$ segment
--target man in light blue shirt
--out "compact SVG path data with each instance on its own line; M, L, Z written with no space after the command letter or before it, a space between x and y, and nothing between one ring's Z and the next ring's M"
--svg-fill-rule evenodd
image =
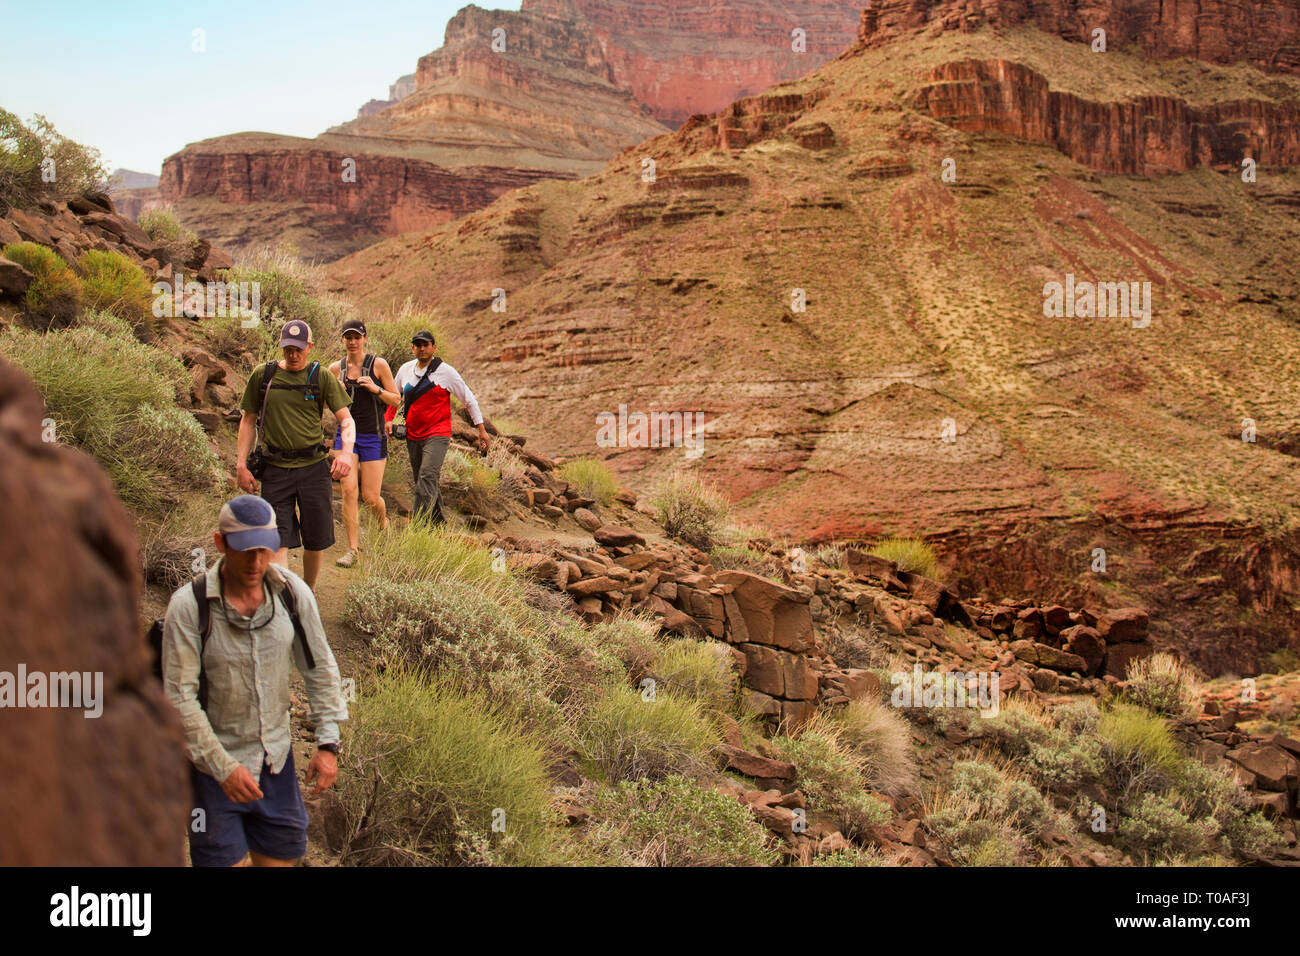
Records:
M198 814L191 815L190 856L195 866L290 865L306 853L307 815L292 759L289 706L290 661L303 675L318 749L307 770L307 783L317 780L316 794L332 786L337 776L338 722L348 719L338 669L326 639L313 592L298 575L271 562L280 544L274 508L258 496L242 495L223 505L214 542L223 557L203 575L171 596L164 623L163 664L165 691L182 718Z

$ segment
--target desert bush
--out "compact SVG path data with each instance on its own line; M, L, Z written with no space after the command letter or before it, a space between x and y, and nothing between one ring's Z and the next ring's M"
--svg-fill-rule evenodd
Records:
M709 770L711 753L720 743L718 729L702 712L698 703L667 693L657 693L649 700L638 691L626 686L612 685L606 689L590 712L583 717L579 726L580 750L587 761L611 782L644 778L659 779L675 773L697 778Z
M56 438L79 446L98 459L113 480L123 501L139 510L154 513L167 512L185 491L211 488L219 478L219 463L196 420L174 405L178 395L183 394L189 380L179 360L137 340L130 334L107 336L94 326L109 328L122 320L100 314L88 314L88 325L44 334L12 328L0 338L0 352L32 377L54 421Z
M1173 796L1148 792L1140 795L1121 819L1116 829L1116 842L1146 865L1154 858L1167 859L1176 856L1198 856L1210 849L1219 829L1217 822L1210 817L1190 819Z
M829 544L820 547L813 551L812 557L826 567L842 569L847 567L845 550L840 545Z
M693 473L679 473L661 483L651 496L650 503L659 522L670 536L707 551L718 537L729 508L724 497Z
M676 695L695 699L703 708L726 711L735 699L738 683L728 646L716 641L700 641L688 638L673 641L659 651L651 672L658 686Z
M974 723L976 733L989 739L1003 754L1017 759L1019 767L1040 787L1048 792L1065 793L1074 791L1083 783L1097 778L1102 772L1100 746L1093 735L1068 732L1059 724L1052 724L1047 714L1040 708L1015 701L1006 701L997 714ZM1072 728L1091 719L1094 726L1099 716L1091 702L1071 705L1075 710L1063 709L1062 719Z
M605 462L589 457L583 457L566 462L559 470L559 476L578 492L580 496L594 499L600 506L609 506L618 490L618 482Z
M879 542L870 550L870 554L895 562L900 571L914 572L927 577L935 577L938 570L938 559L930 545L918 539L906 538L888 538Z
M32 274L33 278L23 297L23 304L30 321L39 328L57 328L67 326L77 314L82 294L81 282L66 262L54 251L40 244L31 242L20 242L6 245L2 249L4 257L18 264Z
M861 772L867 787L872 791L895 796L914 790L918 782L917 771L911 745L911 727L894 709L878 699L858 698L834 714L839 725L840 737L862 760Z
M1300 671L1300 656L1291 647L1282 647L1270 653L1266 659L1266 667L1269 672L1283 674Z
M659 781L625 782L601 791L591 808L593 821L587 825L586 842L606 865L701 866L759 866L775 864L778 856L766 847L766 831L746 808L733 797L714 791L675 773Z
M1106 780L1120 793L1119 806L1125 807L1133 795L1141 792L1165 789L1183 766L1186 759L1163 720L1138 706L1118 701L1103 714L1096 727Z
M1125 694L1137 704L1157 713L1175 717L1193 716L1198 712L1201 698L1201 688L1193 670L1168 653L1161 652L1129 663Z
M717 569L735 569L767 574L771 572L768 556L745 546L714 545L709 552L710 563Z
M0 108L0 201L14 206L30 206L41 200L67 200L91 191L102 191L106 186L108 174L96 149L83 146L60 134L44 116L36 115L28 126L12 113ZM43 173L47 170L53 173L52 181Z
M435 337L436 354L447 362L454 362L455 353L448 337L443 334L440 319L432 311L416 306L413 299L409 298L398 308L393 311L398 318L378 319L367 321L367 348L374 354L384 357L395 372L404 364L414 358L411 343L412 336L419 330L427 330Z
M881 867L889 865L883 855L877 850L852 847L845 850L819 855L813 858L808 865L815 867Z
M1173 787L1178 796L1181 809L1192 819L1212 818L1217 824L1224 842L1236 853L1262 854L1280 845L1283 841L1277 829L1258 812L1251 812L1252 801L1246 791L1238 785L1230 774L1189 758L1180 767L1174 778Z
M632 684L638 687L644 677L649 676L660 653L660 646L656 640L660 627L659 621L647 613L636 614L606 618L591 630L592 640L619 660Z
M863 624L860 619L843 622L829 629L826 640L826 647L831 657L839 667L869 669L886 666L889 662L890 648L873 620ZM887 677L882 684L883 689L891 686Z
M870 827L888 822L892 815L886 804L866 791L866 760L845 738L843 727L832 718L819 714L804 724L795 736L780 736L772 739L783 759L796 765L799 772L800 788L812 809L836 816L843 832L850 837L863 835Z
M82 301L88 309L109 312L128 322L134 328L149 328L152 324L152 285L144 270L120 253L111 251L88 250L80 258Z
M193 258L197 250L199 240L196 234L182 226L170 204L142 212L137 218L137 223L150 239L162 247L169 261L184 264Z
M958 761L926 818L926 827L946 845L955 860L972 866L1011 865L1023 862L1030 845L1053 821L1054 815L1043 796L1030 784L1011 775L1006 770L981 761Z
M559 818L550 807L544 743L481 695L465 692L453 682L397 668L383 672L358 697L346 726L338 796L345 817L339 853L345 865L445 865L451 863L543 864L554 861Z
M1069 737L1074 737L1094 734L1101 717L1101 713L1095 702L1090 699L1082 699L1058 706L1053 713L1058 728Z
M342 324L352 314L351 306L341 298L325 291L326 278L322 269L301 261L292 247L283 245L272 248L266 247L244 252L237 259L234 267L226 271L226 282L258 282L260 319L271 327L277 343L280 329L288 321L299 320L307 323L312 330L316 349L327 357L319 359L327 364L335 357L331 349L337 347L340 354L339 334Z

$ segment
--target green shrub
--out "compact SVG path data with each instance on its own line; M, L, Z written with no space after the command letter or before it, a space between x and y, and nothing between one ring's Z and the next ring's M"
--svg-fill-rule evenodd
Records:
M559 476L578 492L581 497L592 498L601 506L609 506L618 490L618 483L608 466L602 461L591 458L578 458L565 463L559 470Z
M847 567L845 549L832 543L818 548L813 552L812 557L828 568L842 569Z
M1141 792L1164 789L1184 765L1186 759L1163 720L1140 707L1118 701L1103 714L1097 726L1097 733L1101 743L1101 753L1108 782L1120 792L1120 806L1124 807L1132 796Z
M660 651L653 665L652 673L658 685L679 696L693 698L704 708L726 711L735 699L738 681L733 668L730 649L726 645L716 641L702 641L687 638L672 641Z
M911 728L907 721L892 708L878 698L858 698L834 714L839 726L841 740L862 759L861 771L868 790L894 796L912 791L918 783L917 771L911 745Z
M1148 792L1142 794L1121 819L1116 832L1116 843L1139 858L1144 866L1153 858L1167 859L1177 856L1197 856L1209 850L1219 830L1217 822L1212 818L1189 819L1174 797L1168 795Z
M648 677L660 653L660 647L656 640L660 627L659 621L647 613L613 617L607 617L591 630L592 640L619 660L632 684L639 687L643 678Z
M912 572L927 577L936 577L938 570L938 559L930 545L918 539L888 538L876 544L868 553L895 562L900 571Z
M644 778L659 779L675 773L695 777L709 771L712 752L720 743L718 728L702 714L699 703L667 693L658 693L648 700L640 691L617 684L606 689L589 714L584 716L579 727L580 749L584 757L611 782Z
M41 328L62 327L68 325L77 314L82 294L81 282L66 262L51 249L33 242L21 242L4 245L3 256L32 273L33 279L24 295L23 302L28 316Z
M1289 647L1282 647L1270 653L1266 659L1266 671L1278 674L1285 674L1300 670L1300 656Z
M483 697L460 690L454 683L399 669L389 669L359 694L346 727L338 796L344 817L339 849L342 862L353 865L443 865L451 863L488 863L537 865L555 861L559 816L550 808L544 744Z
M1172 783L1187 817L1197 819L1210 818L1217 823L1224 840L1233 851L1240 853L1262 854L1281 844L1281 835L1260 813L1251 811L1251 799L1244 789L1237 784L1231 775L1194 759L1187 759L1180 767Z
M1129 663L1125 692L1135 703L1157 713L1175 717L1193 717L1199 710L1201 693L1198 681L1192 670L1168 653L1161 652Z
M602 791L592 807L593 822L588 824L587 842L607 865L702 866L759 866L775 864L778 856L765 846L767 834L750 811L733 797L711 790L675 773L659 781L626 782Z
M659 522L670 536L707 551L718 537L729 509L725 498L692 473L679 473L660 484L651 496L650 503Z
M81 272L82 300L89 309L109 312L128 322L134 329L152 326L152 284L143 270L123 255L112 251L88 250L79 261Z
M137 223L150 239L162 246L169 261L184 264L193 258L197 250L199 240L196 234L182 226L171 206L164 206L142 212L137 218Z
M0 108L0 201L17 206L30 206L41 200L68 200L89 192L104 190L108 176L98 150L83 146L59 134L45 116L35 115L29 127L14 114ZM47 181L47 172L53 172L53 181Z
M85 326L42 334L13 328L0 338L0 352L32 377L55 423L55 433L60 441L69 441L95 456L110 474L123 500L134 508L153 513L169 511L184 493L212 488L219 480L219 464L197 422L174 404L189 384L182 363L160 350L141 343L129 334L105 335L99 328L112 329L122 321L110 315L88 313Z
M1098 777L1102 772L1100 747L1092 733L1075 733L1048 722L1046 714L1009 702L998 714L975 723L975 731L991 740L1003 754L1018 759L1019 765L1038 786L1049 792L1064 793L1073 792L1082 784ZM1060 718L1073 729L1090 722L1094 727L1100 716L1091 701L1061 707Z
M835 815L846 836L855 837L865 834L870 827L886 823L893 815L884 801L869 794L865 787L866 760L844 740L842 729L833 719L819 715L802 725L796 737L778 737L773 740L783 759L794 764L798 768L800 789L807 799L810 809Z

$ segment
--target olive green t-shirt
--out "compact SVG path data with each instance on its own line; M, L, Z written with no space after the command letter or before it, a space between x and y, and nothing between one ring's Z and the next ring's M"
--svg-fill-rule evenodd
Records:
M272 388L269 393L263 426L262 443L281 449L297 449L324 442L321 410L315 399L307 397L306 386L311 365L311 361L301 372L290 372L281 367L276 369L273 380L274 385L295 385L293 389ZM317 373L316 386L320 389L325 404L332 413L350 405L351 400L337 378L322 364ZM263 391L266 365L261 364L252 371L241 402L241 409L256 416ZM327 457L328 451L322 450L318 455L274 463L281 467L294 468L312 465Z

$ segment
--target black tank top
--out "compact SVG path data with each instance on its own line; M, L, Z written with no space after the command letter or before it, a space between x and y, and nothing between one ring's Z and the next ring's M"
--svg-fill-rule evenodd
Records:
M357 434L382 434L382 402L378 395L373 393L367 388L358 384L358 380L344 378L348 373L348 360L346 354L340 362L340 377L347 393L352 400L350 411L354 421ZM363 371L375 358L368 353L363 356ZM374 379L373 365L371 363L369 375Z

